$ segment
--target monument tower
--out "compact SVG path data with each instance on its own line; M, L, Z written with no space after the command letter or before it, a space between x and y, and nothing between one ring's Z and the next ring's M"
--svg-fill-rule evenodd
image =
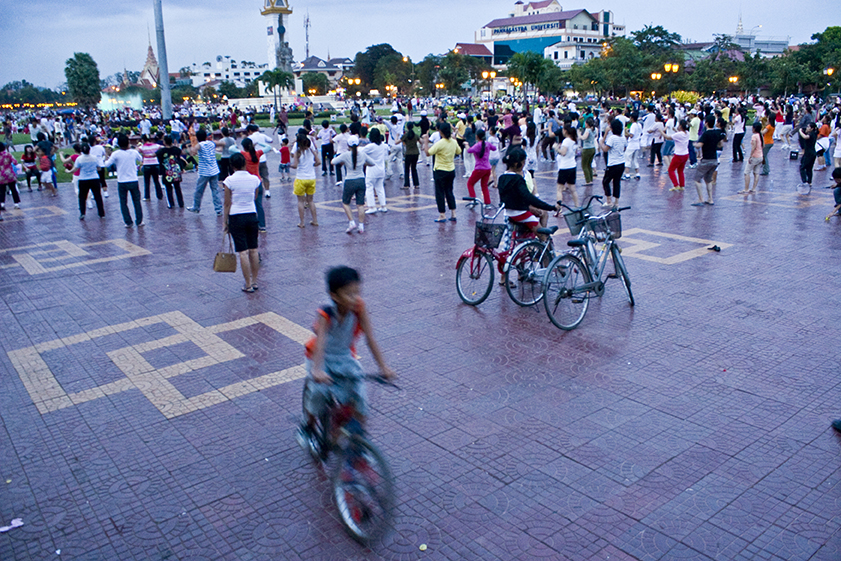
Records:
M288 0L264 0L264 7L260 14L269 19L269 24L267 28L268 50L268 63L271 70L278 68L291 73L293 60L292 51L285 39L286 28L284 24L284 16L292 15Z

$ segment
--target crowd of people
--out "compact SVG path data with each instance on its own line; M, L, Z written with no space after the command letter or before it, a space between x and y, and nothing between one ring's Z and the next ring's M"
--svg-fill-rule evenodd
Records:
M331 119L317 123L309 110L299 130L290 130L287 107L271 113L275 127L262 132L251 115L223 107L200 113L185 105L166 123L155 110L144 114L132 111L7 116L5 132L24 124L33 141L16 161L7 142L0 149L0 179L3 183L0 220L8 190L16 207L21 203L16 180L57 195L56 160L72 173L82 221L95 202L99 216L105 216L103 199L108 197L107 173L116 175L121 214L127 228L144 226L142 202L155 197L169 208L186 207L181 183L188 166L196 171L196 186L186 210L198 214L208 186L216 215L222 217L236 244L246 277L244 290L256 289L257 234L267 231L263 200L272 197L268 156L272 151L280 156L279 173L281 185L291 181L298 208L298 227L319 226L314 198L319 166L323 177L335 177L348 221L347 234L364 233L367 215L388 213L385 184L398 174L404 190L420 189L418 166L431 166L437 211L436 223L458 221L455 189L457 162L461 160L469 196L475 198L478 184L485 208L492 207L491 188L500 189L499 200L504 203L503 185L497 165L505 161L508 174L521 163L518 173L532 198L539 193L534 175L540 161L555 163L557 173L555 199L579 206L577 181L579 165L587 187L601 176L605 207L618 207L624 182L640 180L640 165L667 168L673 192L683 192L691 168L698 198L692 206L713 206L718 167L727 152L733 153L730 162L743 165L746 196L757 192L761 177L771 173L768 155L775 143L800 160L801 182L811 186L815 161L821 158L816 171L841 166L841 115L839 105L804 99L706 99L693 104L664 99L644 103L634 97L619 104L609 99L592 105L554 99L478 101L468 98L447 100L450 106L433 99L394 100L389 116L378 113L373 104L346 103L341 112L351 119L337 126ZM547 205L519 195L517 207L529 199L526 209L506 207L509 220L545 224ZM124 135L125 122L136 123L138 135ZM254 199L246 205L243 193L253 182ZM64 157L57 149L68 142L75 153ZM726 142L732 143L732 152L723 149ZM144 177L141 193L138 171Z

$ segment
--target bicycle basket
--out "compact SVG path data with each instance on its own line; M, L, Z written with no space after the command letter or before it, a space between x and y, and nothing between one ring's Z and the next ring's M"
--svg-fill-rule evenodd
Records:
M584 225L583 222L586 217L585 210L578 210L576 211L564 214L564 218L570 231L571 235L576 236L579 234Z
M506 229L505 224L493 224L480 222L476 224L474 240L475 245L483 248L494 249L498 247Z
M619 212L614 212L609 215L606 220L608 228L612 234L614 239L620 239L622 234L621 221L621 216Z
M587 227L594 235L597 241L601 242L606 241L609 236L609 231L605 217L591 217L587 222Z

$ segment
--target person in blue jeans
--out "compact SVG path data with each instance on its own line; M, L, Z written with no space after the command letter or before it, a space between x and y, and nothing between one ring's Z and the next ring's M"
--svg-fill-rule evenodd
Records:
M207 132L201 128L195 135L197 142L191 146L190 153L194 156L198 156L198 176L195 190L193 206L187 208L187 210L196 213L200 212L201 201L206 187L210 185L213 203L217 216L223 216L223 207L218 185L218 176L220 171L216 159L216 147L222 148L224 143L207 139Z

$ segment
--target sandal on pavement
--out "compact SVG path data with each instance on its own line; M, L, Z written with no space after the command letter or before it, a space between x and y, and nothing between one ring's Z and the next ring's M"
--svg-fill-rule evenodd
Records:
M439 218L434 220L435 223L443 223L447 221L447 219L445 218Z
M244 292L249 293L253 293L254 291L253 287L243 287L240 289Z

